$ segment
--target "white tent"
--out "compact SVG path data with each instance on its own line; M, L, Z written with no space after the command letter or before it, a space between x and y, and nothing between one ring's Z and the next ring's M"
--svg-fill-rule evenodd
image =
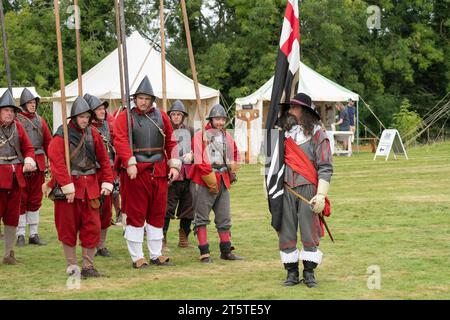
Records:
M144 76L148 76L152 85L154 92L157 97L162 98L162 86L161 57L160 53L155 50L151 50L151 46L138 32L134 32L131 36L127 38L128 70L131 94L136 90ZM82 76L83 93L88 93L110 102L110 107L117 108L121 102L120 89L118 52L117 48ZM177 99L182 100L186 107L190 115L188 119L190 125L194 125L194 122L201 121L197 109L195 111L196 99L193 81L178 70L168 62L166 60L166 75L168 106ZM219 103L220 91L199 84L202 109L206 107L208 111L214 104ZM72 103L78 94L78 79L66 86L67 115L69 115ZM54 98L53 107L53 130L55 131L61 124L61 103ZM53 97L60 97L60 91L53 93ZM158 106L162 107L162 101L157 101Z
M328 102L333 102L346 101L351 98L355 101L359 102L359 95L345 88L321 75L301 62L300 63L300 75L298 92L302 92L308 94L312 99L326 125L335 121L335 113L334 106ZM271 97L274 76L256 91L247 97L239 98L235 100L237 110L249 108L259 110L259 117L251 122L251 158L258 156L261 150L261 146L263 139L262 129L264 128ZM237 146L241 152L247 151L247 131L246 122L235 118L235 137Z

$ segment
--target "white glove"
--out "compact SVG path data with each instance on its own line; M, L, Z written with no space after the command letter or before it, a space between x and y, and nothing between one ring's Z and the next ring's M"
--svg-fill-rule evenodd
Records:
M327 195L329 188L330 184L327 181L320 179L318 183L317 192L317 194L312 198L310 202L312 209L314 213L319 214L324 210L325 206L325 198Z

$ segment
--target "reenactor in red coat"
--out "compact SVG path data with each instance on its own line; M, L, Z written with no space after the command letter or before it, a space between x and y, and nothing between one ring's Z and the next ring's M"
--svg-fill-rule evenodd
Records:
M193 218L192 197L190 191L190 182L188 176L193 160L193 155L191 145L194 132L193 128L186 126L184 123L185 118L188 117L185 107L181 101L178 100L173 103L168 113L174 130L174 135L176 140L179 153L179 158L182 163L180 174L178 178L170 184L168 195L168 204L164 227L164 239L163 250L168 250L166 236L170 224L170 220L176 218L180 219L179 228L179 238L178 247L185 248L192 247L188 241L188 237L191 231L191 225Z
M48 155L48 147L51 141L52 137L51 133L44 119L37 114L37 109L40 99L26 88L22 92L20 99L20 104L23 111L17 115L17 118L24 128L34 148L37 170L33 172L25 174L26 186L22 192L21 205L21 213L17 230L17 246L21 247L25 245L26 226L28 225L29 229L29 244L42 245L46 244L39 238L38 230L40 211L43 195L41 187L45 180L45 175L46 165L45 156Z
M121 164L122 172L126 171L123 181L126 203L123 211L127 213L127 221L124 235L133 264L133 267L139 269L148 267L148 263L145 259L143 251L144 231L147 235L147 243L150 254L151 263L160 266L170 265L169 258L162 255L163 228L167 204L168 182L177 179L181 166L170 120L166 113L157 108L154 102L156 98L147 75L142 81L133 96L135 107L130 110L120 113L115 123L114 145ZM127 115L130 111L132 140L133 144L130 146L128 131Z
M91 124L93 128L97 129L105 146L105 148L108 154L111 167L113 170L115 155L115 151L113 145L113 118L106 110L110 104L106 101L102 101L96 97L85 93L84 98L88 103L94 116ZM101 234L100 241L97 247L96 256L110 257L110 253L105 244L107 235L108 228L111 226L113 199L112 194L104 197L101 206L100 212L101 216Z
M220 258L226 260L241 260L242 258L230 252L235 249L231 244L231 217L229 188L234 179L240 159L237 147L232 137L225 130L227 115L222 105L218 104L212 108L208 117L209 121L205 128L206 139L204 143L201 130L196 133L193 140L194 164L188 175L192 182L190 187L193 199L194 217L194 228L198 238L201 262L208 263L212 262L207 237L207 226L210 222L210 213L212 209L216 215L214 220L220 240Z
M94 255L100 239L101 222L99 212L100 203L99 198L103 195L108 196L113 188L113 176L110 161L100 134L90 126L92 115L89 105L82 97L77 97L72 106L68 128L71 171L69 175L65 159L63 129L60 125L49 147L49 158L54 184L49 183L56 195L56 190L59 186L66 199L55 199L55 223L59 239L62 243L67 265L66 273L70 276L81 273L83 278L90 277L98 277L102 275L94 268ZM82 269L80 273L77 262L76 247L78 235L80 240L82 249Z
M34 149L22 125L15 118L20 109L16 107L14 99L9 90L6 90L0 99L0 217L3 221L4 227L4 233L5 249L3 263L12 265L17 263L13 249L16 236L16 231L19 221L21 208L20 208L22 189L26 184L24 174L36 170L36 164L34 158Z

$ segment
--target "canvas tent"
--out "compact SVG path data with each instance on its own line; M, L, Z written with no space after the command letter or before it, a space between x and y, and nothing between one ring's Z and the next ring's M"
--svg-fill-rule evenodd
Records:
M130 93L134 92L146 74L149 78L156 96L162 99L161 54L155 50L150 50L151 46L138 32L135 32L127 38L128 67L129 71ZM118 52L117 48L106 57L82 76L83 94L88 93L110 102L110 108L114 109L119 107L121 98L120 93L120 89ZM171 103L178 99L182 100L186 107L190 115L188 119L190 125L194 126L194 122L199 123L200 117L196 108L196 99L193 81L178 70L168 62L166 62L166 77L167 87L168 109L170 108ZM202 108L203 111L206 106L208 112L214 104L219 103L220 91L201 85L199 85ZM61 105L58 97L60 97L60 91L53 93L53 132L61 125ZM78 94L78 79L66 86L67 115L69 115L72 103ZM157 101L158 106L162 107L162 101Z
M22 93L22 91L26 88L31 91L31 93L35 95L36 96L40 97L38 93L36 91L35 87L14 87L12 88L13 94L13 96L16 101L17 104L15 105L19 106L20 101L20 97ZM0 96L2 96L8 88L0 88Z
M335 122L335 111L334 102L342 102L346 101L350 98L357 102L356 116L358 117L358 107L359 95L345 88L321 75L300 61L300 76L298 92L303 92L310 95L325 124L329 131L331 123ZM251 122L251 158L254 159L261 153L261 145L263 141L263 131L270 103L273 81L273 77L252 94L246 97L235 99L236 110L247 109L258 109L260 117ZM247 131L246 122L235 118L235 137L238 149L242 152L247 151Z

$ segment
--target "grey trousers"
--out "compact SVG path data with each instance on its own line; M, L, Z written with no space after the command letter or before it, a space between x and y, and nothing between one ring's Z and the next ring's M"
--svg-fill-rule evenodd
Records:
M211 210L213 210L215 215L214 221L218 231L228 231L231 227L230 197L229 189L228 191L221 178L220 192L217 194L210 193L207 187L191 182L190 188L192 196L192 201L194 212L194 226L197 227L211 224L209 218Z
M314 214L309 204L306 203L298 198L285 188L283 198L283 211L281 228L278 234L279 236L279 244L280 250L286 253L290 253L296 250L298 228L300 228L300 235L304 251L315 252L320 241L321 235L320 221L318 215ZM309 200L316 194L316 187L311 184L294 187L295 191L304 197Z

